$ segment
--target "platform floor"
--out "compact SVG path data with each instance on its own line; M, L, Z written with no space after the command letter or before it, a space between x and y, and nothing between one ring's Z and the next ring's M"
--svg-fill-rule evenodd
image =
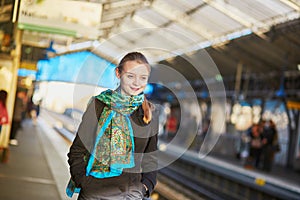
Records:
M34 126L30 120L25 120L22 124L22 128L18 133L17 138L19 142L18 146L10 146L10 153L8 163L0 163L0 199L7 200L18 200L22 199L27 200L72 200L65 195L65 187L69 178L69 176L66 153L70 145L70 143L58 134L42 119L38 119L38 125ZM76 195L75 197L71 199L76 199Z
M22 199L29 200L76 200L77 194L71 199L66 196L65 191L66 185L69 179L69 174L67 160L67 153L71 143L54 130L46 115L42 115L38 120L37 126L34 126L29 118L22 123L22 128L18 133L17 138L19 142L19 146L10 146L10 155L7 163L0 163L0 199L7 200L18 200ZM211 157L213 163L227 167L233 167L240 172L248 173L254 176L262 174L267 178L277 184L284 185L300 191L300 174L296 172L277 166L269 174L254 170L245 170L239 162L233 158L221 158Z

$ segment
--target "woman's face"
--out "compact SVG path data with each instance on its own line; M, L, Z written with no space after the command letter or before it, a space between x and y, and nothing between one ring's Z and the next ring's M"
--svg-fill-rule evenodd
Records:
M127 61L124 65L121 74L117 69L116 73L117 77L121 79L120 80L121 94L126 95L137 95L141 93L145 88L148 82L149 75L150 73L149 68L146 64L137 62L138 61Z

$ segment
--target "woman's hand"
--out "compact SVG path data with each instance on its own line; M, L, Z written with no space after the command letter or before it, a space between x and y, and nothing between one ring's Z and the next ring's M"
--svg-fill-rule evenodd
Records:
M149 195L148 187L144 184L143 185L143 192L142 190L143 194L144 197L148 197Z

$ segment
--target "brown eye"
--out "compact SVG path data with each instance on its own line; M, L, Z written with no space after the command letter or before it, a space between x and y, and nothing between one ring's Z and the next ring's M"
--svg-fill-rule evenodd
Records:
M127 77L131 79L135 78L134 77L133 75L128 74Z
M147 81L148 77L141 77L141 80L146 81Z

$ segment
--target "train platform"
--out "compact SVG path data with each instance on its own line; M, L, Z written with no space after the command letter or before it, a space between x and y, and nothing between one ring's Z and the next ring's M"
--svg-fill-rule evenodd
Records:
M7 200L17 200L21 199L40 200L72 200L66 196L65 191L66 185L69 179L69 175L66 152L67 152L70 144L70 142L66 140L54 131L52 127L47 124L44 119L40 118L39 117L37 126L34 126L31 120L24 120L21 128L18 133L17 138L19 142L18 146L10 146L10 149L8 161L0 164L0 199ZM75 195L72 199L76 199Z
M56 132L53 128L53 122L44 114L42 114L36 126L28 119L23 122L22 127L17 136L19 142L19 146L10 146L10 154L8 162L0 164L0 199L11 200L23 199L38 200L60 200L71 200L76 199L77 194L71 199L66 196L65 191L66 185L69 179L69 174L67 160L67 154L71 142L67 139ZM296 172L278 166L274 166L274 170L268 173L262 172L255 170L248 170L243 167L240 162L232 158L218 157L209 156L206 160L212 165L217 165L224 168L233 170L239 173L255 177L263 177L268 181L279 187L284 187L290 190L300 191L300 174Z

